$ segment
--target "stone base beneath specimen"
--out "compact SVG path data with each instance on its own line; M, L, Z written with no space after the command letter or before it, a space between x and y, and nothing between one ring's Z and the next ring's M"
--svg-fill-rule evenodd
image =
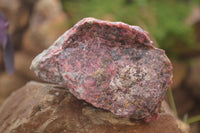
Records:
M167 104L162 104L160 116L157 121L153 121L146 123L141 121L137 121L127 118L123 118L113 114L111 112L96 108L93 106L83 101L76 98L70 93L65 89L56 85L46 84L31 81L23 87L12 94L3 104L0 109L0 133L6 133L10 132L15 133L56 133L188 133L189 127L175 117L168 109Z

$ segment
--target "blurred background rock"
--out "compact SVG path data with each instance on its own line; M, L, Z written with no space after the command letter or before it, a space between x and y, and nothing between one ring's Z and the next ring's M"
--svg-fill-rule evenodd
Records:
M10 24L10 32L12 35L15 51L15 71L13 75L8 75L3 67L2 50L0 47L0 105L15 90L24 85L27 81L34 80L40 81L29 68L31 62L34 57L43 50L48 47L62 34L74 24L81 19L85 17L93 17L106 20L115 21L122 21L134 25L138 25L149 32L149 35L157 46L165 50L173 64L174 70L174 79L172 87L178 114L181 119L186 115L190 117L200 114L200 0L114 0L116 1L110 0L0 0L0 11L2 11L8 19ZM193 123L191 133L200 133L200 123Z

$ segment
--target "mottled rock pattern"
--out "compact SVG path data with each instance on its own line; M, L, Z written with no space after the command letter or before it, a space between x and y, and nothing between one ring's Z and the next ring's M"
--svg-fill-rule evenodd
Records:
M79 100L70 93L65 89L56 85L37 83L39 82L29 82L23 87L12 94L6 101L0 109L0 132L3 133L13 132L18 133L36 133L34 132L41 133L102 133L188 133L188 126L184 124L174 117L169 110L166 104L162 104L162 112L158 120L147 123L137 121L127 118L122 118L113 114L108 111L96 108L82 100Z
M133 26L120 22L111 22L99 20L92 18L85 18L77 23L74 27L67 31L48 49L44 51L33 60L31 68L33 69L38 77L46 81L60 84L65 87L69 88L70 92L80 99L82 99L96 106L110 111L115 114L136 119L144 119L146 120L157 119L160 105L167 90L172 80L172 66L164 51L155 47L149 37L147 32L142 30L139 26Z

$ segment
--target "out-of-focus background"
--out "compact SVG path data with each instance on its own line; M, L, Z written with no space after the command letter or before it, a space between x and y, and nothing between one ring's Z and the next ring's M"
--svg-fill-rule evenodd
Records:
M182 119L187 116L190 117L200 114L200 0L0 0L0 10L7 17L10 24L9 32L11 33L15 51L15 71L13 75L9 75L5 70L3 62L2 47L0 47L0 106L11 93L27 83L27 81L34 80L40 81L29 68L32 60L35 56L48 47L61 35L74 24L81 19L85 17L92 17L112 21L122 21L126 23L139 26L148 31L151 38L158 47L164 49L171 60L174 68L174 76L172 88L179 118ZM200 133L200 122L191 124L191 133Z

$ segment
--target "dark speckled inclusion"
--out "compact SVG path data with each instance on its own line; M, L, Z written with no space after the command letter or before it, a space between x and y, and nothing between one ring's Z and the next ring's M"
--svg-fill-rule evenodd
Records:
M117 115L139 119L151 120L157 118L160 106L166 92L172 81L172 66L170 61L165 54L164 50L156 48L153 44L148 35L148 33L137 26L133 26L120 22L112 22L104 21L92 18L85 18L77 23L76 25L64 33L51 47L44 51L33 60L31 68L34 70L37 76L46 81L61 84L79 99L82 99L97 107L108 110Z

